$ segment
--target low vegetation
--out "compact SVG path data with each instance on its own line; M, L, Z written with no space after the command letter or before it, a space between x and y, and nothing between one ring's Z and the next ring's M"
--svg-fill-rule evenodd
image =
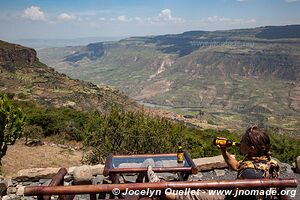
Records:
M83 137L84 127L91 117L88 113L75 111L74 109L66 108L42 107L32 103L28 102L16 102L17 105L22 108L22 109L27 116L26 124L24 128L24 137L28 138L37 139L41 139L50 136L59 136L56 138L60 138L60 142L62 143L66 140L82 141Z
M218 149L212 145L212 141L215 137L220 136L233 140L239 140L240 135L224 130L212 130L214 129L201 130L195 127L189 127L182 123L178 122L173 122L167 119L149 114L142 111L125 111L117 107L104 114L80 112L67 108L39 107L31 103L19 102L15 103L21 107L27 116L24 132L26 137L41 139L45 137L50 137L57 138L62 142L69 140L81 141L86 148L86 154L84 161L88 163L103 163L105 159L110 153L125 154L159 153L176 152L178 142L182 142L184 148L193 158L200 157L219 155L220 153ZM273 146L273 155L281 161L292 163L300 153L299 145L300 141L282 135L274 134L269 131ZM230 153L235 153L240 160L242 157L239 153L238 148L229 148Z

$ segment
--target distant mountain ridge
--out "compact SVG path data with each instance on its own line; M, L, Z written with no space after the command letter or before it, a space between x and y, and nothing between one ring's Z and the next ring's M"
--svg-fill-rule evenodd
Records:
M14 99L24 101L32 101L42 106L67 107L71 107L77 110L86 111L97 111L102 113L107 111L114 105L126 108L126 109L137 108L137 104L126 96L118 91L105 86L101 88L90 83L72 79L63 74L57 72L40 62L36 55L36 51L33 49L9 43L0 40L0 68L1 72L0 81L0 91L8 94L14 97Z
M129 38L129 40L133 40L144 39L146 43L154 43L165 53L176 53L180 56L184 56L201 47L206 45L210 45L213 43L221 45L236 42L242 42L269 43L274 41L260 40L263 39L294 39L300 38L300 25L290 25L286 26L271 26L263 27L252 29L241 29L226 31L216 31L212 32L206 31L191 31L185 32L181 34L177 34L163 35L151 37L137 37ZM285 43L289 41L276 41L279 43Z
M79 61L85 57L86 57L92 60L95 60L100 57L104 55L104 47L103 43L93 43L86 46L86 52L79 52L66 57L64 60L64 61L71 62L75 62Z
M137 100L156 105L191 108L186 112L198 118L197 123L201 126L201 121L208 122L213 126L226 128L253 123L262 123L275 129L296 132L300 129L300 25L272 26L247 29L241 29L221 31L191 31L180 34L174 34L144 37L133 37L114 42L95 43L87 46L45 49L38 51L40 58L52 67L73 77L99 84L106 84L116 87ZM195 112L195 107L200 108Z
M19 44L25 46L27 46L33 48L61 47L70 46L86 45L90 43L100 42L105 41L117 41L126 37L84 37L82 38L65 39L61 38L53 39L55 38L33 39L19 39L11 41L13 43Z
M286 26L269 26L265 27L262 31L256 34L257 39L258 38L271 39L292 38L300 38L300 25L288 25Z

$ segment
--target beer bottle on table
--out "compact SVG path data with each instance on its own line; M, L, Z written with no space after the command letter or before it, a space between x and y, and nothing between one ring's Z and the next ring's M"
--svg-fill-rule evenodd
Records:
M183 163L184 158L184 154L182 146L180 142L178 143L177 158L177 163Z

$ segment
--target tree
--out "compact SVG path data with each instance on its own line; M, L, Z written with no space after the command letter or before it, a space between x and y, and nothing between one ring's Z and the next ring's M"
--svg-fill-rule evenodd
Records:
M2 158L6 153L8 145L14 145L17 139L19 139L22 135L22 128L25 123L25 116L21 110L20 108L14 106L11 101L10 101L6 95L0 94L0 166L1 164L1 160Z

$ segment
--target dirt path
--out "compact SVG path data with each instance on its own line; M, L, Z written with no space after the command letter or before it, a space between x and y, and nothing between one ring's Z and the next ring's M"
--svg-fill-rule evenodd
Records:
M5 177L11 177L16 175L19 170L29 168L52 167L63 167L67 168L71 166L76 166L81 164L82 155L82 151L73 151L69 149L65 149L57 146L52 143L44 143L46 144L41 146L29 147L24 145L24 141L19 141L14 145L8 147L7 153L2 160L2 172Z

